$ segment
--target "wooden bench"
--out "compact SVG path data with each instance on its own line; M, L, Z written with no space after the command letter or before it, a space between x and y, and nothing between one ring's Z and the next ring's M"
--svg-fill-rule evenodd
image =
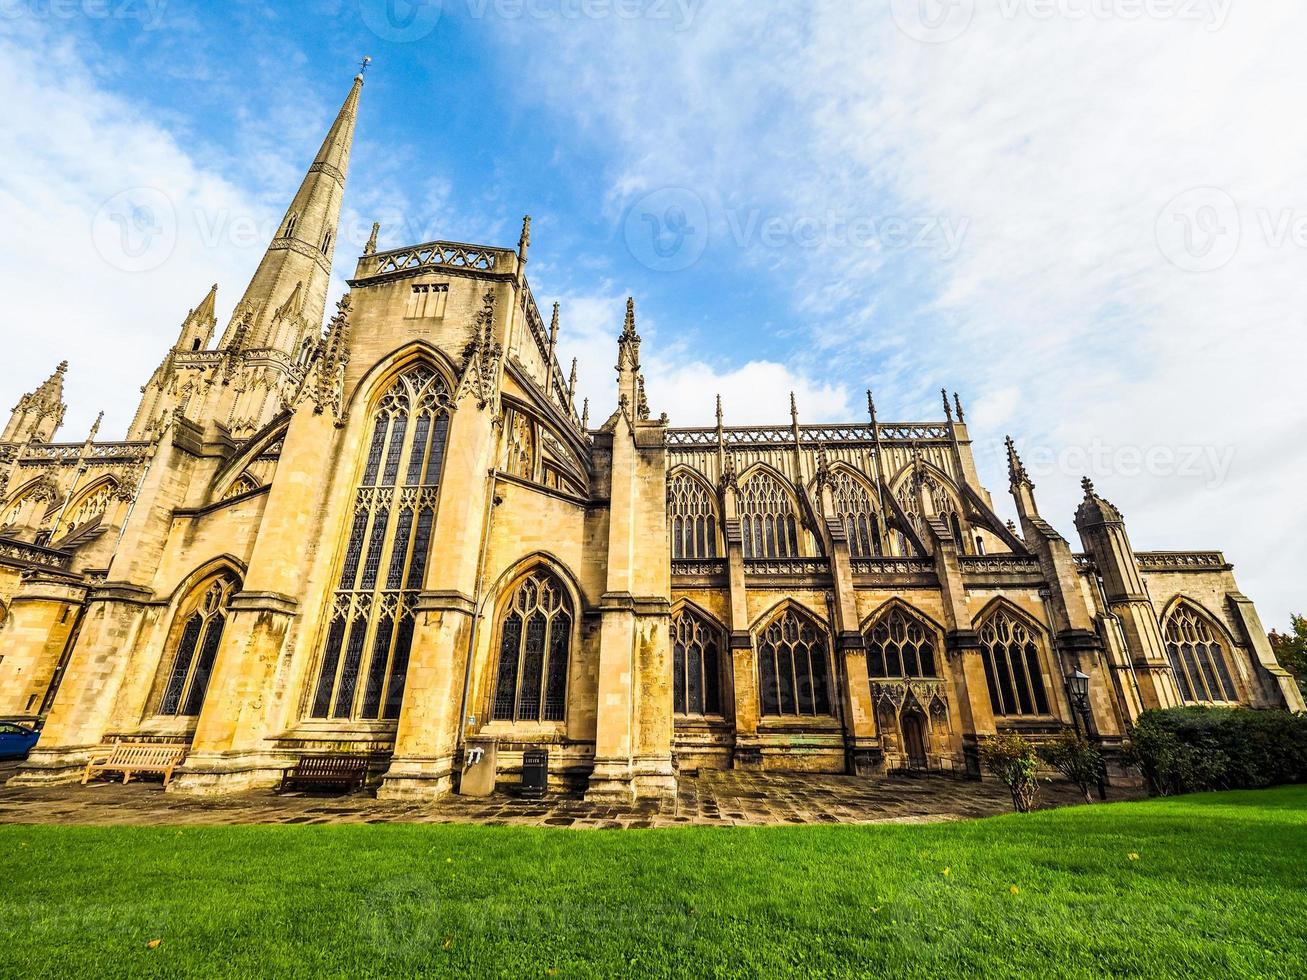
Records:
M122 783L127 785L133 774L141 773L162 774L165 787L169 784L175 768L180 765L187 753L189 746L169 743L137 743L120 741L94 754L89 761L81 782L84 786L92 777L108 772L122 772Z
M339 786L347 791L361 789L366 781L369 769L369 756L357 754L329 754L325 755L310 755L301 757L295 765L285 770L279 791L285 791L289 784L304 784L322 786Z

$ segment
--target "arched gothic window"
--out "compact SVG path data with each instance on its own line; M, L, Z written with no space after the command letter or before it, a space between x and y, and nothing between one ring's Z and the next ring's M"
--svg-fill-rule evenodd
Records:
M1200 612L1186 603L1179 603L1168 617L1164 631L1168 655L1182 698L1187 702L1234 702L1239 699L1228 667L1224 647L1218 632Z
M320 248L320 250L323 255L327 255L330 251L332 240L332 231L327 231L324 235Z
M669 512L672 559L699 558L716 558L718 554L716 504L708 488L700 480L683 473L672 476L668 484Z
M422 585L428 561L451 404L444 379L428 365L420 363L406 370L386 391L374 412L362 475L355 494L353 513L337 586L333 596L319 675L309 714L316 718L369 719L398 718L414 629L413 604Z
M896 605L873 625L866 638L869 676L873 678L937 678L937 640L934 630Z
M290 238L294 236L298 221L298 214L292 211L288 216L286 220L285 230L283 234L283 238Z
M856 558L869 557L882 554L882 549L876 519L876 511L866 484L844 469L836 469L832 475L831 488L836 516L847 533L851 556Z
M797 521L791 496L782 483L768 472L758 472L741 487L739 502L744 558L798 557L799 553Z
M237 585L235 578L226 574L212 581L179 609L179 616L184 623L158 711L162 715L194 716L200 713L219 647L227 613L228 602Z
M720 658L721 644L720 631L691 610L683 608L675 614L670 627L674 661L673 672L674 713L685 715L715 715L721 713L720 679Z
M985 620L979 631L987 683L993 712L1001 716L1049 714L1049 707L1040 662L1038 642L1030 628L1006 609L999 608Z
M567 594L559 582L545 570L539 570L526 578L514 591L503 620L500 637L500 650L492 714L493 720L544 722L565 720L567 676L573 616Z
M828 645L825 631L790 608L758 635L757 646L760 679L760 706L762 715L827 715L831 713L830 679L828 659Z
M502 469L509 474L533 481L535 475L536 445L532 421L527 415L516 410L510 410L505 432Z

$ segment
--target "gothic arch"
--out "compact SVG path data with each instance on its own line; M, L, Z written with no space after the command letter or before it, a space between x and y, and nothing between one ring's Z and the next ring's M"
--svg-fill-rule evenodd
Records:
M1234 639L1221 620L1200 602L1182 594L1169 600L1159 622L1170 665L1183 701L1191 703L1224 702L1234 703L1240 700L1241 684L1233 664L1236 647Z
M570 582L556 572L554 562L536 561L518 570L496 594L494 624L487 675L485 716L492 722L539 724L561 723L566 721L572 670L579 646L581 606Z
M848 540L851 556L856 558L871 557L882 554L883 550L878 520L882 507L873 482L858 469L843 461L838 461L830 466L832 496L835 512L826 517L839 521Z
M798 614L812 619L829 633L830 628L825 613L815 611L798 599L788 596L778 600L753 620L749 628L750 634L755 634L768 626L791 608Z
M579 614L587 605L582 588L577 578L563 561L551 552L544 550L537 550L517 559L501 572L487 590L481 609L493 607L497 609L502 603L505 596L536 568L543 567L556 576L567 590L570 598Z
M737 480L736 498L745 558L776 558L799 557L809 550L804 545L812 543L812 537L805 526L805 499L791 481L772 466L758 460L746 469Z
M759 688L759 709L763 716L827 716L835 713L836 687L831 657L832 639L826 621L792 599L784 599L761 617L752 633Z
M726 551L721 545L721 510L718 495L706 478L694 468L681 464L672 468L667 475L667 522L672 560L723 557Z
M900 598L894 596L864 619L860 627L867 649L868 674L874 683L879 679L916 678L935 678L943 676L945 631L936 621Z
M107 489L110 495L110 499L99 513L102 518L107 511L112 502L112 494L119 484L119 480L109 473L96 479L77 491L75 496L70 499L64 512L66 516L61 524L65 531L74 529L93 518L87 518L81 521L76 520L78 509L102 491Z
M728 629L719 619L694 602L683 598L672 605L669 626L671 635L673 710L675 715L722 715L724 704L729 700L726 664L730 654Z
M991 600L973 619L981 645L981 652L992 709L996 716L1048 715L1056 713L1058 701L1057 674L1053 669L1049 631L1043 624L1006 598L999 596Z
M227 616L229 599L242 588L245 566L231 555L222 555L203 563L186 576L171 593L167 606L169 626L156 672L149 703L151 714L193 717L201 712L216 661Z
M352 418L357 411L365 415L372 410L384 395L393 381L418 362L424 362L441 374L452 399L456 392L460 372L455 364L443 351L423 340L412 340L381 357L357 380L347 400L347 410Z

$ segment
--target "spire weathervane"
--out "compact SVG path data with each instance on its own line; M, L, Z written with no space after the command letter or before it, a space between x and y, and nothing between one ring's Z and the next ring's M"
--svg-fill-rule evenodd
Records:
M361 59L359 73L358 77L361 79L365 76L368 69L372 61L371 56L365 56Z

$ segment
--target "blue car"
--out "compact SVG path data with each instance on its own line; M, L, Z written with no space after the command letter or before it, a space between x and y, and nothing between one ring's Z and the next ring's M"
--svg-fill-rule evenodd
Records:
M0 722L0 760L25 758L30 751L35 745L40 735L40 731L27 726L8 722Z

